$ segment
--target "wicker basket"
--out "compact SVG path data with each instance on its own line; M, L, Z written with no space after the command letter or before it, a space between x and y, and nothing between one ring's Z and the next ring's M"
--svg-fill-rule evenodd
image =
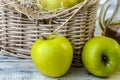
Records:
M72 64L74 66L81 66L81 57L80 59L82 49L84 45L89 39L93 37L94 31L95 22L96 18L96 14L98 6L99 0L85 0L85 1L70 8L56 11L47 11L42 9L41 11L32 13L33 8L26 8L25 10L25 6L21 6L19 3L10 1L9 3L9 0L1 0L0 3L1 7L0 8L0 41L1 51L3 55L16 56L14 57L25 58L30 58L30 52L31 46L34 42L37 39L41 37L41 35L45 35L53 33L60 34L68 38L71 43L72 43L74 50L74 56Z

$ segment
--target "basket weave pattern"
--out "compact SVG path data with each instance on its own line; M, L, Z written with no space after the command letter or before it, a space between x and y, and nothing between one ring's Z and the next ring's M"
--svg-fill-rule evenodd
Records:
M71 43L72 43L74 50L74 58L72 64L72 65L77 66L81 66L81 60L80 58L82 49L86 41L93 37L94 31L95 22L97 9L99 0L87 0L91 2L89 3L90 2L85 3L85 2L79 4L69 9L66 9L62 11L60 11L55 14L56 13L46 14L42 14L37 16L34 14L29 14L27 13L31 13L29 11L24 14L22 14L26 12L22 11L22 7L20 8L14 4L16 6L12 6L11 4L4 5L7 3L3 2L6 0L1 0L0 3L1 7L0 8L0 44L3 55L8 55L17 57L22 58L30 58L30 52L31 46L34 42L37 39L41 37L41 35L45 35L53 33L60 34L68 38ZM26 14L28 14L27 17Z

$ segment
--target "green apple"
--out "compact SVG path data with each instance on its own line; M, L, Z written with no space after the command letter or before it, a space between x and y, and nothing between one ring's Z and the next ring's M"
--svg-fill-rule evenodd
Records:
M65 74L69 69L71 65L73 57L73 49L71 44L68 39L62 36L58 35L50 35L46 36L44 39L40 39L36 40L32 47L31 52L31 56L33 61L35 65L41 73L42 73L48 76L53 77L59 77Z
M37 0L38 7L42 7L41 6L46 9L53 10L54 10L58 9L62 7L61 4L61 0Z
M83 0L78 0L79 3L85 1Z
M112 75L120 69L120 48L118 43L113 39L108 37L103 36L100 36L93 38L88 41L85 45L82 51L82 60L83 64L87 71L96 76L103 77L108 77Z
M46 9L51 10L56 10L62 8L69 8L79 3L80 2L84 1L82 0L38 0L36 1L38 6L38 7L42 7L41 6Z
M67 8L71 7L79 3L78 0L62 0L63 4L64 7Z

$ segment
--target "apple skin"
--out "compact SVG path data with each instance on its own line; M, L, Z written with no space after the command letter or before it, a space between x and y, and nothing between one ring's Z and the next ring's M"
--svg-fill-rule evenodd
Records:
M61 4L61 0L37 0L38 6L41 7L39 5L41 4L42 7L50 10L54 10L58 9L62 7Z
M79 3L85 1L83 0L78 0Z
M69 8L79 3L78 0L62 0L63 4L63 5L65 8Z
M59 77L64 75L69 69L71 65L73 57L73 49L71 44L68 40L68 39L62 36L58 35L49 35L45 38L47 38L47 40L41 39L36 40L32 47L31 52L31 56L33 61L35 65L41 73L45 74L46 76L55 77Z
M112 75L118 71L120 70L120 47L118 43L113 39L108 37L103 36L99 36L94 38L93 38L88 41L85 45L82 52L82 60L83 64L87 71L96 76L103 77L108 77ZM104 61L103 60L103 56L107 59L106 62Z
M37 6L41 8L42 7L49 10L56 10L62 8L69 8L79 3L80 2L85 1L83 0L37 0L36 3L37 1Z

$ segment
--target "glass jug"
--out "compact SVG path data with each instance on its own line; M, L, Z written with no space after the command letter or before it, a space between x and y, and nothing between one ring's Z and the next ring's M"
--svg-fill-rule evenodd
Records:
M99 19L98 21L102 31L102 35L113 38L114 39L120 44L120 0L106 0L106 1L102 7L100 12L99 16L98 20Z

